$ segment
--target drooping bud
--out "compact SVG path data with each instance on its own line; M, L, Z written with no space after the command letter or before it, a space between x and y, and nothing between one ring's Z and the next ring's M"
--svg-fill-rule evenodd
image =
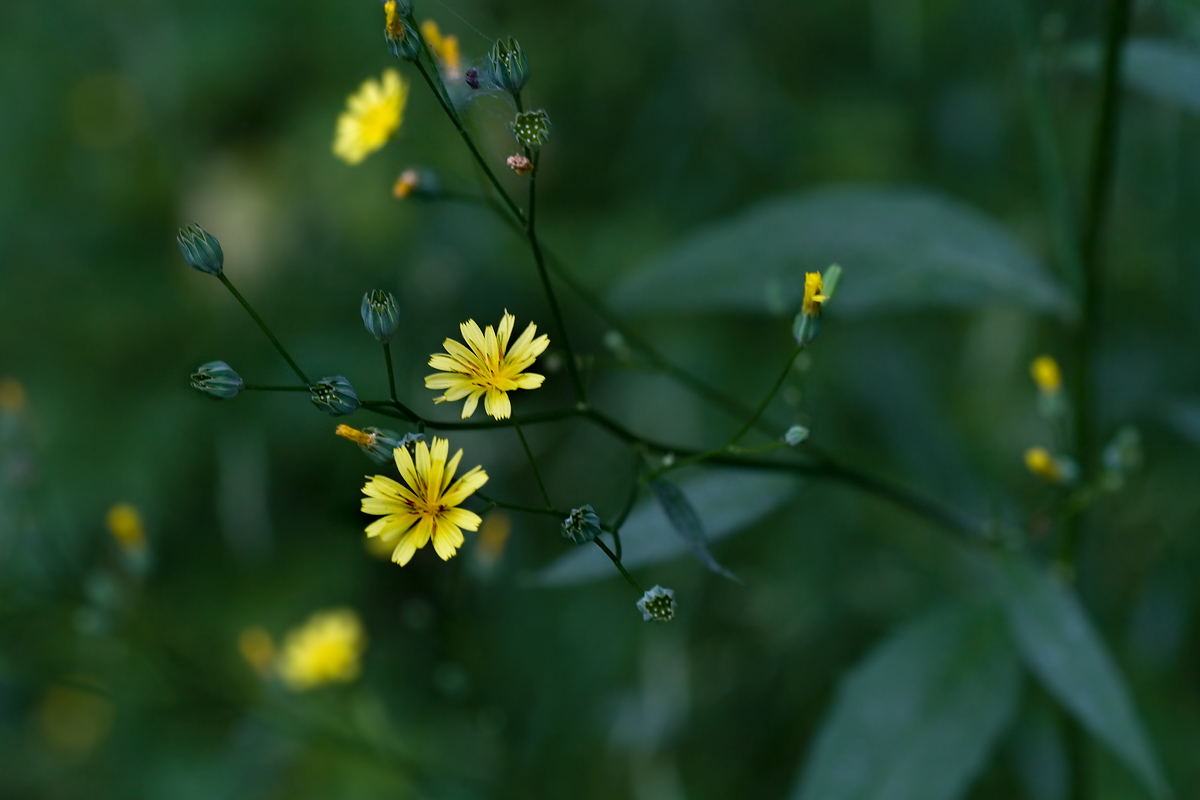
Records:
M585 505L572 510L569 517L564 520L561 530L563 536L577 544L581 544L593 541L601 534L600 520L590 505Z
M380 343L385 344L389 343L398 326L400 316L399 309L394 297L390 293L380 290L373 290L364 294L361 306L361 317L366 328Z
M332 416L350 415L360 406L360 401L349 381L344 376L330 376L318 380L310 389L310 393L313 404L326 413Z
M667 622L673 619L676 609L673 590L656 585L651 589L645 592L643 596L637 603L638 610L642 612L645 621Z
M197 224L191 224L179 230L177 242L183 256L188 265L194 269L215 276L221 275L223 270L223 253L219 241Z
M335 434L358 444L363 452L376 463L389 463L393 458L395 449L401 446L401 435L391 430L368 427L361 431L341 423L335 430Z
M520 144L531 149L538 149L549 137L549 120L547 112L541 110L517 113L511 127L513 134Z
M789 428L782 439L789 445L794 447L802 443L808 439L810 432L808 428L800 425L794 425Z
M525 155L515 154L507 158L506 163L516 174L524 176L533 172L533 164Z
M489 67L492 81L497 87L515 95L523 89L529 79L530 71L529 62L522 49L515 39L510 37L507 42L501 39L495 43L489 57Z
M214 398L225 399L235 397L244 386L243 380L229 365L222 361L213 361L201 365L191 377L191 386L196 389Z

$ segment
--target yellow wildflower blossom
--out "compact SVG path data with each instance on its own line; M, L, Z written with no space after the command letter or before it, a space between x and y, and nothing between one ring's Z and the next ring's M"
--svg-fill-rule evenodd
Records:
M1058 393L1062 386L1062 375L1058 364L1054 358L1046 355L1042 355L1035 359L1030 366L1031 375L1040 392L1046 395L1053 395Z
M1034 447L1027 450L1025 454L1025 463L1031 473L1052 483L1062 483L1066 476L1061 465L1044 447Z
M305 691L330 682L349 682L357 678L360 671L360 659L366 645L365 636L360 620L354 611L343 608L314 613L304 625L289 632L284 640L278 663L278 674L285 685L294 691Z
M483 396L486 413L498 420L511 417L511 404L506 393L518 389L535 389L543 385L544 375L524 372L548 346L549 340L545 334L535 339L536 326L532 321L510 348L509 343L515 324L515 317L506 311L496 331L490 325L482 332L473 319L460 325L460 331L469 348L451 338L444 341L446 353L431 355L429 366L443 371L425 377L426 388L445 391L443 396L435 399L435 403L466 399L461 416L465 419L473 415L479 400Z
M362 84L358 92L350 96L347 101L347 109L339 116L333 148L334 155L352 165L360 163L370 154L380 149L400 127L407 98L409 85L395 69L384 70L381 82L370 78Z
M435 21L430 19L423 22L421 26L421 32L434 55L443 65L448 76L452 79L456 79L461 76L461 55L457 37L452 35L446 36L442 35Z
M405 35L402 23L403 19L398 11L396 0L388 0L384 3L385 15L385 33L392 38L397 39L402 39Z
M822 304L827 298L822 294L823 288L823 280L821 273L810 272L805 275L805 289L802 304L802 313L811 316L819 316Z
M146 543L144 529L140 515L135 507L126 503L120 503L111 507L107 514L106 521L108 530L123 550L128 553L137 553L143 551Z
M411 560L416 551L432 540L435 551L442 560L448 560L465 541L461 530L477 531L482 520L478 515L458 506L487 482L488 476L479 465L471 469L451 485L462 456L461 448L447 463L449 441L434 437L432 447L422 440L414 443L415 460L404 447L395 448L394 457L404 484L382 475L374 475L363 488L362 512L382 516L366 528L368 537L379 537L387 542L397 540L391 559L403 567Z

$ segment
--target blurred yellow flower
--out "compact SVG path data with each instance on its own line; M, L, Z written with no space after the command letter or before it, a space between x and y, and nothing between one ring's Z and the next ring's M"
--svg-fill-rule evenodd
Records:
M347 109L339 116L333 148L334 155L352 165L360 163L369 155L382 147L401 126L409 85L395 69L384 70L381 82L370 78L364 82L357 93L348 98Z
M27 398L25 390L21 382L13 378L5 377L0 380L0 410L15 414L23 409Z
M1025 462L1028 469L1031 473L1052 483L1062 483L1066 477L1064 470L1057 460L1043 447L1034 447L1027 450L1025 454Z
M464 419L473 415L479 400L483 396L486 413L499 420L511 417L511 406L507 393L519 389L535 389L543 385L544 375L524 372L548 346L549 340L545 334L535 339L536 325L531 323L509 349L509 342L515 323L515 317L506 311L497 330L489 326L482 332L473 319L460 325L460 331L469 348L451 338L443 341L447 354L433 354L428 365L443 371L425 377L426 388L444 390L443 396L435 399L435 403L466 399L461 415Z
M143 551L146 543L144 529L140 515L135 507L126 503L119 503L109 509L106 519L108 529L110 533L124 551L131 554Z
M50 687L37 708L37 727L46 743L63 755L73 759L83 759L108 736L112 728L115 716L115 704L108 698L106 689L97 681L87 676L76 676Z
M408 563L416 552L432 539L435 551L442 560L448 560L464 542L463 529L476 531L482 520L476 513L456 507L487 482L488 476L479 465L471 469L451 485L462 456L461 448L447 464L448 440L433 437L432 449L424 440L415 443L415 460L404 447L394 449L395 460L404 484L381 475L373 476L363 488L362 512L382 516L366 528L368 537L378 537L389 542L399 537L391 559L402 566Z
M805 289L802 304L802 313L811 316L819 316L822 304L827 298L822 295L823 287L823 281L821 273L811 272L805 275Z
M430 19L423 22L421 26L421 32L436 58L442 63L448 76L452 79L456 79L461 76L461 56L457 37L452 35L443 36L434 20Z
M1047 395L1057 394L1062 388L1062 378L1059 366L1055 359L1045 354L1035 359L1030 366L1031 375L1040 392Z
M360 671L360 659L366 645L365 636L359 617L353 610L343 608L314 613L304 625L289 631L284 640L277 667L278 673L284 684L293 691L306 691L330 682L349 682L357 678Z
M265 677L269 676L274 668L276 653L273 639L267 631L260 627L255 626L243 630L239 637L238 642L239 651L244 659L260 676Z

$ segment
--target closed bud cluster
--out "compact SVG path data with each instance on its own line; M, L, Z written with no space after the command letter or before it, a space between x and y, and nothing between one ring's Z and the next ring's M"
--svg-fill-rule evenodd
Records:
M645 592L643 596L637 603L638 610L642 612L644 621L668 622L673 619L676 609L673 590L656 585L651 589Z
M590 505L585 505L572 510L569 517L564 520L561 531L563 536L577 544L581 544L593 541L601 534L600 520Z
M515 95L521 91L528 81L530 74L530 66L527 58L518 42L510 37L507 42L501 39L495 43L489 57L489 67L492 81L497 87Z
M418 59L421 49L420 39L412 20L412 4L406 0L388 0L384 3L385 15L385 40L391 53L398 58L414 61Z
M517 113L511 127L513 134L520 144L531 149L538 149L549 137L549 120L547 112L541 110Z
M331 416L340 416L352 414L360 406L360 401L349 381L344 376L330 376L317 381L310 389L311 398L314 405Z
M213 361L201 365L191 377L191 383L192 387L212 397L220 399L228 399L236 396L245 384L242 379L229 365L222 361Z
M401 435L391 430L368 427L361 431L341 423L335 430L335 434L358 444L363 452L374 461L381 464L390 462L394 457L394 452L396 448L401 446Z
M385 344L389 343L397 328L400 318L399 309L394 297L390 293L380 290L373 290L364 294L361 306L361 316L365 327L380 343Z
M223 253L219 241L197 224L192 224L178 230L177 242L186 263L194 269L215 276L221 275L223 271Z

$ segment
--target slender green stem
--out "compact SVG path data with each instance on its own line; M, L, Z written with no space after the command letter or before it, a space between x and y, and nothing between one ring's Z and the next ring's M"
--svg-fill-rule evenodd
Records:
M620 558L599 538L593 540L597 545L610 559L625 578L641 595L646 592L629 573L623 565Z
M524 215L501 185L483 157L478 150L462 122L438 90L423 64L418 61L415 65L437 98L444 111L447 115L490 182L514 217L524 225L526 221Z
M753 426L779 391L790 372L795 361L803 349L803 345L797 345L791 352L785 365L771 389L750 417L732 438L727 447L733 447Z
M391 401L395 404L398 404L398 400L395 381L393 362L390 350L390 343L384 342L382 345L387 371Z
M396 412L395 405L392 400L363 400L360 404L364 409L387 416L398 418L404 418L436 430L483 430L509 427L511 423L506 420L456 421L441 421L425 419L407 409L403 415ZM582 415L581 410L574 408L536 413L516 418L522 424L539 424L567 419Z
M217 276L225 286L241 304L262 330L301 380L307 385L311 385L311 382L248 302L234 286L223 272Z
M542 508L513 504L496 500L476 490L475 495L489 504L489 507L493 507L520 512L560 518L565 519L570 516L569 512L565 512L551 508Z
M514 429L517 433L523 447L546 506L547 510L554 510L549 496L534 457L521 427L517 420L514 418L510 420Z
M280 386L258 385L247 384L242 386L242 390L247 391L289 392L308 392L312 390L307 386Z
M536 231L536 189L538 173L539 153L534 153L532 161L534 167L529 179L528 218L526 225L526 232L534 257L538 271L566 356L568 372L575 392L577 404L586 404L586 393L579 374L577 365L556 295L550 281L544 257Z

